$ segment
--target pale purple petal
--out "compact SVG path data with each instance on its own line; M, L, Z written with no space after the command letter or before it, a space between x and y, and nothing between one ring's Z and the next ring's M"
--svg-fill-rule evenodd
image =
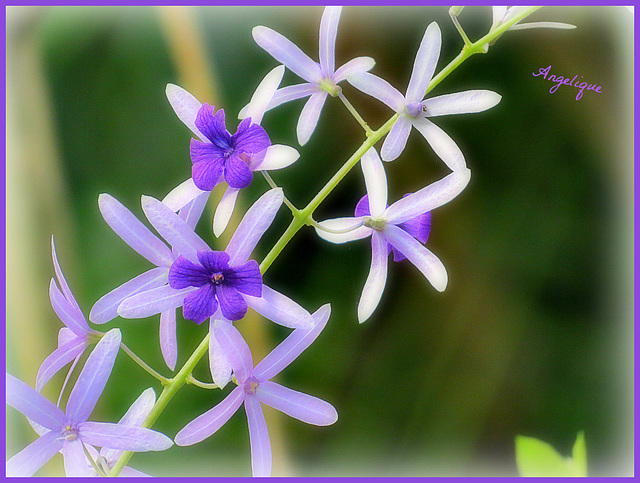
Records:
M322 426L330 425L336 422L338 418L337 412L332 405L320 399L285 387L279 384L269 381L260 384L256 391L256 396L261 402L270 406L292 417L307 423Z
M74 339L59 347L50 354L42 363L38 371L36 382L36 390L40 391L45 384L63 367L74 359L83 352L87 345L85 337L75 337Z
M51 241L52 257L54 268L55 273L60 287L64 295L64 297L80 311L79 306L68 285L65 278L60 266L57 256L54 239L52 234Z
M266 149L264 157L260 163L253 167L253 169L263 171L281 169L289 166L295 162L300 156L298 151L292 147L284 145L273 145Z
M470 90L457 93L443 95L427 99L422 103L426 109L426 116L431 117L443 115L473 113L480 112L491 108L498 104L501 99L500 95L492 91L486 90Z
M124 318L143 318L158 314L168 310L182 306L185 296L196 289L192 287L179 290L173 289L168 285L156 288L135 295L124 300L118 308L118 315Z
M313 324L313 320L309 312L292 300L284 295L264 285L262 286L262 297L255 297L248 295L244 296L247 303L250 307L263 316L277 324L291 328L310 328Z
M125 299L135 295L167 284L169 270L165 267L157 267L143 273L119 286L99 299L94 305L90 311L89 318L93 323L98 324L106 323L118 316L118 307Z
M169 266L173 260L170 249L144 225L125 207L120 202L110 195L104 193L99 195L99 208L106 222L116 233L121 238L138 253L148 260L158 266Z
M309 140L316 127L320 114L328 94L326 91L313 93L304 106L299 118L296 129L298 142L302 146Z
M245 393L243 388L238 386L221 402L213 408L194 419L178 432L174 439L175 443L180 446L185 446L192 445L201 441L213 434L224 425L237 410L243 402L245 398Z
M257 365L253 371L253 376L260 381L265 381L274 377L290 364L307 348L313 343L324 328L329 318L331 312L331 308L330 304L326 304L321 307L312 315L314 323L313 327L309 329L296 329L283 341L277 346Z
M275 188L268 191L259 198L249 209L246 213L228 244L225 251L230 257L229 264L232 266L243 264L247 261L251 253L262 236L272 223L279 209L283 202L284 196L283 192L281 188Z
M433 150L445 163L452 171L456 171L466 168L466 165L463 154L460 149L456 144L444 131L427 119L414 119L412 122L413 126L423 135Z
M170 438L159 432L150 429L123 425L114 423L96 422L83 422L78 427L79 436L83 442L97 446L129 451L141 452L150 451L162 451L170 448L173 444Z
M64 327L59 330L58 335L58 348L65 344L80 337L67 327Z
M368 71L375 66L375 60L370 57L357 57L347 62L336 70L333 76L333 80L336 84L346 79L346 77L355 74Z
M119 350L121 339L120 329L115 328L106 333L97 344L89 356L69 396L66 408L67 417L74 423L79 423L86 420L90 415L98 399L102 393L113 368Z
M361 239L370 236L373 230L362 225L364 217L345 217L321 221L319 225L329 230L339 231L346 230L353 228L352 230L341 233L332 233L316 227L317 234L322 238L333 243L339 244Z
M447 283L447 273L445 268L441 261L430 251L414 238L403 230L393 225L388 225L384 232L384 236L390 244L397 248L410 262L416 266L433 286L437 290L441 292L445 290Z
M213 231L215 236L218 237L223 233L226 228L233 213L239 191L239 189L228 186L216 209L213 220Z
M222 315L229 320L234 321L242 319L247 314L247 303L243 297L236 288L224 284L216 287L216 296L219 302ZM215 310L206 316L208 317L212 316Z
M174 370L177 360L177 349L176 326L176 312L174 308L161 313L159 329L159 336L161 352L166 363L170 370Z
M385 211L384 216L389 223L396 225L403 223L443 205L456 197L467 185L470 179L471 171L466 168L454 172L416 192L402 198L393 204Z
M509 8L508 8L506 13L503 18L502 23L506 23L512 19L514 17L521 13L529 7L523 6L513 6Z
M319 37L319 59L322 72L325 77L329 77L334 73L335 65L335 47L338 25L341 13L342 7L338 6L327 6L323 13L320 26Z
M145 213L150 222L158 232L179 254L194 262L197 262L197 251L210 251L208 245L177 215L168 207L159 201L149 196L142 196L142 206Z
M419 101L423 99L430 81L433 76L439 58L441 47L441 33L439 27L436 22L432 22L427 28L416 56L410 80L405 97L408 103Z
M381 150L382 159L386 161L392 161L399 157L405 147L411 130L412 124L410 119L404 116L399 116L386 137Z
M192 132L202 140L206 142L206 138L195 125L196 116L202 105L194 96L184 89L174 84L167 84L166 91L166 95L170 104L178 117Z
M363 288L362 294L358 306L358 320L361 324L368 319L377 307L379 303L386 284L387 275L388 259L387 241L380 233L374 232L372 238L372 257L370 269L367 279Z
M256 89L247 107L243 112L242 119L250 117L252 122L259 125L281 81L285 71L285 67L281 65L274 68L266 75Z
M283 64L293 72L309 82L318 83L322 77L320 66L312 60L305 54L294 44L282 35L269 28L262 26L255 26L252 31L253 37L257 44L265 50L279 62Z
M492 9L492 23L494 26L502 22L505 17L507 13L507 6L493 6Z
M199 189L194 183L193 178L189 178L168 193L162 201L165 205L169 207L172 211L176 212L184 207L200 195L204 194L206 192Z
M250 350L246 342L236 328L232 324L219 321L214 324L214 335L228 360L239 383L240 388L250 375L253 369L253 363Z
M206 284L185 296L183 306L183 316L184 318L200 324L215 313L218 308L218 301L215 296L216 294L216 289L210 284Z
M190 228L194 229L200 219L209 198L210 192L201 192L198 196L179 210L179 216L183 219Z
M396 112L401 112L407 102L402 94L385 80L367 72L361 72L347 76L347 81L357 89L381 101Z
M247 416L250 438L252 469L253 477L266 476L271 476L272 458L271 449L269 437L265 419L259 400L253 396L248 396L245 400L245 409Z
M57 430L62 427L66 420L64 413L56 406L39 393L22 381L7 373L6 376L6 403L20 412L28 418L48 429Z
M127 411L124 416L120 419L119 424L127 426L141 426L155 404L156 398L154 388L149 388L144 391L141 394L134 402Z
M577 26L570 24L555 22L529 22L531 23L516 24L511 26L508 30L520 30L536 28L543 28L566 29L573 29Z
M69 477L85 477L91 475L91 470L87 461L82 442L79 438L71 441L64 441L63 444L62 452L64 459L65 476Z
M151 476L133 468L126 466L122 469L122 470L119 475L121 477L149 477Z
M213 381L218 387L223 388L226 386L231 379L232 368L226 355L215 336L214 328L216 324L226 324L231 322L224 320L220 320L221 316L219 310L211 319L210 323L209 360L209 365Z
M361 166L364 176L369 203L370 213L371 217L378 217L383 213L387 206L387 178L381 161L375 148L370 148L362 157L361 162Z
M80 337L91 331L81 311L74 305L65 298L58 288L53 277L50 282L49 293L51 304L56 314L65 325Z
M311 83L302 83L278 89L275 93L268 106L268 110L272 109L284 103L294 100L309 96L319 91L319 87L315 84ZM245 115L240 117L246 117Z
M6 477L27 477L31 476L56 454L62 449L64 440L60 432L56 431L49 431L8 460L6 464Z

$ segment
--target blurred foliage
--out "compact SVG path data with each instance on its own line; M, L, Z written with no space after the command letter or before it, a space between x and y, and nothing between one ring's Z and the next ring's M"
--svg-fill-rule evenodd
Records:
M520 476L529 477L587 477L587 459L584 433L579 432L572 450L572 456L567 458L563 457L550 445L536 438L521 436L516 436L516 460Z
M432 96L468 89L492 89L503 96L499 106L479 114L442 117L435 121L459 144L473 173L471 183L457 199L434 212L429 248L442 259L450 275L447 291L438 294L409 263L391 264L382 303L369 321L358 326L355 309L369 268L370 244L331 245L320 241L312 230L301 231L269 270L266 282L312 310L330 301L333 314L322 336L279 377L286 386L329 400L341 417L333 427L317 428L283 417L286 452L274 467L274 474L346 476L516 475L513 435L533 433L565 453L578 429L590 436L590 475L623 475L631 469L633 275L632 14L620 7L543 8L531 18L577 24L577 30L534 30L506 32L486 55L473 56L434 90ZM36 367L55 346L59 322L49 308L34 320L38 329L28 329L22 315L33 303L47 305L47 286L52 273L48 244L53 231L64 271L85 314L100 296L148 268L149 263L124 244L103 221L97 207L97 195L108 191L143 219L139 195L161 197L190 175L189 132L174 115L163 93L166 83L181 83L158 8L54 7L37 9L9 8L8 16L17 23L9 38L14 79L8 86L23 122L16 124L18 154L50 135L58 161L40 177L33 176L34 161L54 158L36 152L7 161L25 171L24 188L7 206L31 211L8 229L8 239L29 220L33 251L23 259L36 268L8 271L8 285L17 289L8 299L8 370L32 385ZM229 130L263 75L277 63L251 40L251 27L264 24L282 33L315 57L321 7L199 7L187 9L217 83L215 100L199 98L225 108ZM337 65L362 54L376 58L375 72L403 91L425 26L435 19L444 33L439 69L457 54L463 44L444 7L345 7L337 40ZM302 155L295 166L272 175L295 205L303 207L363 140L361 129L338 102L327 102L314 136L304 148L297 145L294 128L303 102L297 100L266 114L263 124L274 142L297 147ZM157 476L237 476L250 474L248 431L241 410L214 436L195 446L133 456L131 466ZM447 174L423 138L414 132L401 159L386 165L391 201ZM145 387L161 388L121 353L94 420L118 420ZM154 427L172 436L186 423L221 400L222 395L189 386L181 389ZM114 320L101 329L120 327L127 345L153 366L168 375L159 351L157 320ZM317 212L316 220L350 214L365 188L359 168L354 170ZM603 86L602 94L588 92L577 102L575 89L565 86L550 95L551 84L531 74L548 65L563 76L580 75ZM379 127L391 112L345 83L344 93L373 127ZM492 23L488 7L467 7L458 18L472 40L481 37ZM178 320L179 365L185 361L208 328ZM7 421L14 435L7 444L10 457L34 438L22 416L9 408ZM256 250L260 261L286 227L289 218L284 208ZM268 186L258 175L240 201L248 207ZM60 202L41 196L55 170L60 176ZM212 240L209 211L197 229L207 242ZM288 331L269 325L269 346L281 341ZM64 375L52 381L44 393L54 399ZM19 77L30 58L41 71ZM205 362L198 367L195 376L208 381ZM49 119L48 129L33 130L39 119ZM56 460L41 473L61 471ZM287 71L283 85L299 82Z

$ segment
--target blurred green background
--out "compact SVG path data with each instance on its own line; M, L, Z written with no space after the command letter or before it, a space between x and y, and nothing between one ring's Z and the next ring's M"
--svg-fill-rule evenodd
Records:
M278 378L284 385L331 401L341 417L333 427L320 428L268 413L274 445L274 475L360 476L515 475L514 438L520 434L545 440L567 456L579 430L585 431L590 475L632 475L633 435L633 14L623 7L542 8L531 19L568 22L578 29L509 31L484 55L473 56L436 88L431 95L488 88L504 96L497 107L479 114L438 118L436 122L459 144L473 173L471 183L457 199L434 212L429 248L443 260L450 276L447 291L438 294L409 262L391 264L382 303L367 324L358 325L355 310L369 267L370 243L332 245L319 240L312 229L302 230L267 273L266 282L312 310L329 301L334 311L324 334ZM48 302L48 282L53 275L49 244L54 233L61 265L85 314L100 296L151 266L124 243L103 222L96 203L99 193L111 193L141 218L140 194L161 197L190 175L189 132L174 115L163 93L167 82L181 84L202 100L225 108L229 130L263 75L277 63L251 40L251 27L262 24L279 31L316 59L321 7L238 8L8 7L7 68L7 370L33 386L38 365L55 347L59 323ZM463 44L444 7L345 7L337 40L337 66L361 54L376 58L374 71L404 92L418 44L429 22L438 21L444 37L439 69L457 54ZM329 99L310 142L300 149L294 130L303 101L291 102L267 114L263 123L273 142L299 147L300 161L273 177L296 206L303 207L363 140L361 129L337 100ZM251 473L245 412L240 411L216 435L195 446L133 456L131 466L156 476L245 476ZM447 172L420 135L413 131L402 159L386 165L391 201L443 176ZM121 353L93 420L117 421L144 388L160 386ZM181 390L154 427L172 436L190 420L216 404L223 395L189 386ZM157 336L158 316L147 320L115 320L98 330L119 326L127 345L166 376ZM317 220L350 214L365 188L357 167L317 211ZM8 407L7 458L18 452L36 437L23 416ZM587 92L576 102L577 89L565 85L550 95L552 83L531 74L551 64L550 72L602 85L602 94ZM375 128L389 118L390 110L344 83L344 93ZM486 33L492 21L490 7L467 7L459 19L473 41ZM179 320L179 367L203 337L207 327ZM247 335L271 348L287 334L285 330L263 321L263 333L245 323ZM289 216L283 208L256 251L260 261L287 225ZM245 209L268 187L258 175L239 201ZM43 391L54 402L65 374L59 374ZM213 244L209 210L197 230ZM39 474L60 474L63 459L56 457ZM195 374L208 380L205 360ZM283 86L300 81L287 71Z

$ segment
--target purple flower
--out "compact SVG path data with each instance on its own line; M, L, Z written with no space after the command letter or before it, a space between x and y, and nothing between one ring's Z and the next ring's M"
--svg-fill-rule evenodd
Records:
M412 125L422 134L435 152L447 165L453 171L466 168L463 154L453 140L442 130L426 118L444 115L480 112L495 106L502 97L495 92L484 90L471 90L422 100L435 71L441 48L441 31L434 21L427 28L416 57L405 97L386 81L372 74L364 72L348 75L347 79L353 86L381 101L400 115L386 137L381 150L382 160L389 161L396 159L404 150Z
M78 305L67 283L58 261L53 236L51 242L53 265L60 289L52 277L49 290L50 300L53 308L60 320L64 323L65 327L60 330L58 336L58 347L44 360L39 369L36 380L36 390L40 391L45 384L63 367L72 361L74 366L90 343L101 335L100 332L90 329L83 314Z
M179 118L201 141L192 140L193 176L170 192L162 201L173 210L177 211L197 196L209 191L218 183L224 180L228 181L228 186L215 212L213 226L215 235L220 236L225 229L232 214L241 184L239 180L251 181L252 171L265 171L285 168L297 160L300 154L292 147L281 145L271 145L268 137L260 125L264 113L284 75L284 66L278 66L268 73L258 86L249 104L245 109L247 120L242 122L233 136L228 133L224 125L224 112L220 109L215 115L211 106L201 104L194 96L182 88L172 84L167 84L166 95L171 105ZM226 174L230 175L230 180L226 179ZM223 174L216 174L220 169Z
M96 422L87 421L101 394L111 373L121 341L121 335L119 329L112 329L103 336L87 359L85 366L78 377L75 386L71 392L64 412L29 386L9 374L6 375L6 392L8 404L48 431L8 461L6 468L8 476L31 476L59 451L63 452L66 476L87 476L84 471L86 458L83 447L84 444L129 451L162 451L172 446L171 440L164 435L153 430L112 423Z
M315 340L326 324L330 314L330 305L326 304L313 314L314 326L309 329L296 329L254 368L251 354L248 346L238 331L230 323L218 322L215 327L216 337L219 341L231 363L238 385L221 403L188 423L175 437L176 444L183 446L195 444L214 434L236 411L244 403L249 429L253 476L269 476L271 472L271 451L269 438L261 404L266 404L304 422L321 426L333 424L338 418L335 408L328 403L312 396L292 390L270 381L294 360Z
M355 216L322 221L316 230L319 236L333 243L343 243L371 236L372 252L371 266L358 307L358 319L360 324L369 318L379 303L387 279L387 261L390 245L394 252L394 260L406 258L419 269L436 290L443 291L447 284L447 274L444 265L433 253L421 244L424 239L425 243L430 230L430 218L428 212L452 200L465 188L470 178L470 170L464 168L454 172L422 189L401 199L387 207L387 181L383 166L375 149L371 148L363 155L361 163L368 195L365 201L360 202Z
M369 57L358 57L335 69L335 48L337 29L342 7L333 6L325 8L321 21L319 35L319 63L310 58L288 39L273 30L263 26L258 26L253 29L253 36L256 43L276 59L307 82L282 88L276 92L267 108L268 110L288 101L310 96L301 113L297 126L297 135L300 145L304 145L309 139L316 127L321 110L328 95L337 96L342 90L337 84L345 80L347 75L367 71L375 65L375 61ZM242 110L240 117L246 117L247 113Z

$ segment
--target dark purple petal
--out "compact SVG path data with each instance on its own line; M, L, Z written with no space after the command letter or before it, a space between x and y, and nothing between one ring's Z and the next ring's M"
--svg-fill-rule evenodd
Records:
M225 121L225 114L223 108L215 112L215 107L205 103L198 112L195 122L197 128L216 146L222 149L226 149L230 146L231 134L226 130Z
M261 152L271 145L270 139L266 131L260 126L256 124L251 124L251 118L246 118L239 125L236 133L232 136L232 140L234 149L253 155Z
M214 314L218 306L218 303L216 299L216 290L213 285L207 284L190 293L184 298L183 307L183 314L184 318L195 322L199 324Z
M240 292L256 297L260 297L262 293L262 278L258 263L254 260L250 260L244 265L232 267L224 272L224 284L234 288Z
M225 180L228 184L230 186L234 188L243 188L247 186L251 183L253 176L252 172L247 163L241 159L240 154L236 152L225 161L225 170L224 174Z
M236 288L224 285L219 285L216 289L216 295L220 304L220 309L223 316L229 320L233 321L242 319L246 315L247 309L247 304L243 297Z
M197 288L209 283L211 274L203 267L188 260L185 257L181 256L171 265L169 272L169 284L171 288L178 289L186 288L192 286ZM203 252L198 251L198 258Z
M22 381L7 373L6 376L6 403L26 416L27 418L32 420L48 429L55 430L62 427L66 419L64 413L55 405L39 393Z
M224 270L229 268L229 255L223 251L198 251L197 253L198 259L202 265L210 274L222 272Z
M364 195L359 201L356 206L354 216L357 217L366 216L370 216L370 212L368 199L368 195Z
M6 476L11 477L15 477L22 476L27 477L31 476L59 451L62 449L64 440L61 433L56 431L50 431L29 445L6 462Z
M204 191L210 191L217 185L220 180L224 170L224 157L222 152L212 144L203 143L199 141L192 139L190 145L190 151L192 163L192 175L193 181L196 187Z

